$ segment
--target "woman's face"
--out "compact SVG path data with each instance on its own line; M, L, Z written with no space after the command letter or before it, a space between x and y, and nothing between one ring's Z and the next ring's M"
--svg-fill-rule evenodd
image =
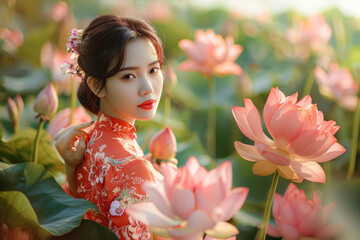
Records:
M108 78L105 86L101 91L99 95L101 98L101 111L111 116L128 122L133 124L137 120L148 120L153 118L156 112L160 100L163 84L163 76L155 49L150 40L140 38L128 42L125 49L125 63L121 70L113 76Z

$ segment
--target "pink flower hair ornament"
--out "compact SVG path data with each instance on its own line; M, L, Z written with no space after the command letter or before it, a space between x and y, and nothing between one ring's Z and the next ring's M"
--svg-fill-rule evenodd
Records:
M71 52L70 60L74 60L74 63L68 62L70 61L65 61L61 66L61 71L65 74L70 74L74 76L77 76L83 79L85 75L84 71L82 71L76 63L76 60L79 54L78 49L82 39L83 31L84 30L80 29L75 28L71 30L71 34L69 38L69 42L66 45L67 50L70 54Z
M83 33L83 31L84 30L75 28L71 30L71 35L69 38L69 43L66 44L67 50L69 52L73 53L72 57L76 55L78 55L78 48L81 42L82 37Z

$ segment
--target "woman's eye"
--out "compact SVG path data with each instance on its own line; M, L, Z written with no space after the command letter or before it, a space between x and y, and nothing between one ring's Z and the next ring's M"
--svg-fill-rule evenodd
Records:
M158 72L159 70L159 68L155 67L151 69L150 72L152 74L154 74Z
M127 80L129 80L134 78L136 77L132 74L127 74L123 76L122 79Z

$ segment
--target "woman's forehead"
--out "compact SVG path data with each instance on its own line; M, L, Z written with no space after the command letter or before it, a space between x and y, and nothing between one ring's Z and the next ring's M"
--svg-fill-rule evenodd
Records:
M145 38L138 38L132 40L128 42L125 48L124 68L125 67L136 66L138 65L145 64L147 65L153 62L158 60L158 58L156 50L152 42L149 40Z

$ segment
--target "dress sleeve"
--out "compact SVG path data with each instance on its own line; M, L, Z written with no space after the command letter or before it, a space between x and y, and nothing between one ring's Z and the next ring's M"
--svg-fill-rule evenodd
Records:
M108 210L108 218L109 228L116 234L119 239L151 239L151 233L148 226L136 220L125 213L125 209L133 204L143 201L149 201L149 199L142 187L143 183L146 181L155 181L155 171L150 162L144 159L134 159L125 164L122 166L112 166L109 170L105 178L105 187L108 191L108 197L105 206Z

